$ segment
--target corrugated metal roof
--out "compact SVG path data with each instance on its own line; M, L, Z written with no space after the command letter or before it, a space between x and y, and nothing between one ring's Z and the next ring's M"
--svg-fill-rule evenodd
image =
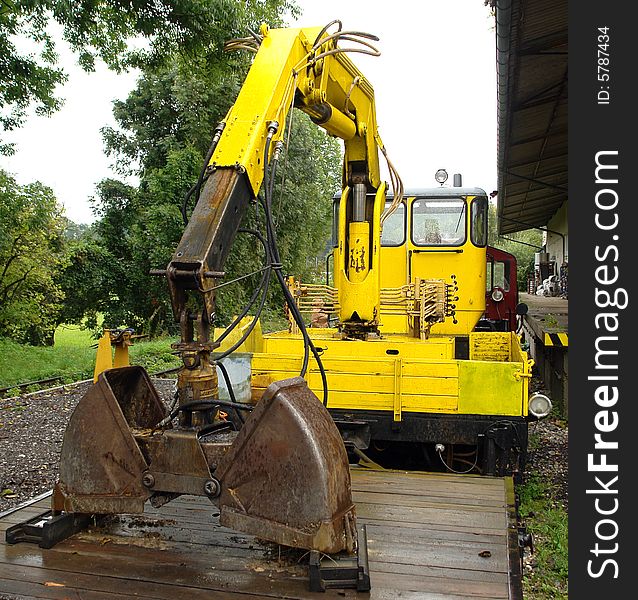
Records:
M497 47L498 105L498 228L500 233L508 233L545 225L567 199L567 60L568 56L567 21L567 0L495 0Z

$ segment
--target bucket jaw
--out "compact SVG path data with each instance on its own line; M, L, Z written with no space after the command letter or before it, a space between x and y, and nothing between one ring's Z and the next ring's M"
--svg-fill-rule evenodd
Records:
M95 514L142 513L147 499L156 507L182 494L206 495L219 506L222 525L284 545L327 553L355 551L357 535L347 456L341 437L327 410L300 377L272 383L238 432L200 435L196 428L156 428L167 417L167 411L145 370L140 367L126 367L105 371L80 401L70 419L62 445L59 480L54 488L53 511Z
M133 435L134 430L152 428L164 418L166 411L145 370L139 366L107 370L99 376L97 382L90 388L79 402L71 416L64 435L60 458L59 480L54 487L53 500L53 510L74 513L143 513L145 501L152 495L142 480L148 464Z
M356 541L355 512L351 497L351 484L346 450L337 428L327 410L301 377L272 383L266 390L228 452L220 462L215 474L221 480L220 519L222 524L284 545L333 553L345 550L353 552Z

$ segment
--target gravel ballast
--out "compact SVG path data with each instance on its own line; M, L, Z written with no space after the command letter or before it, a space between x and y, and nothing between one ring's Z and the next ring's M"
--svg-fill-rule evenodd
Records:
M40 494L51 490L57 478L60 451L64 434L69 418L78 402L92 384L90 381L74 384L21 396L0 400L0 513L13 508ZM154 383L165 403L171 400L174 387L174 379L154 379Z

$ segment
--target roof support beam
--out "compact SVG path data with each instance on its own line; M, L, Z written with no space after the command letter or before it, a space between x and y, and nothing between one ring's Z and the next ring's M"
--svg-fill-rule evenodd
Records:
M505 171L506 174L516 178L528 181L549 188L558 190L562 192L567 193L567 188L548 183L537 178L529 177L524 176L513 172L508 170L509 171Z
M565 136L567 133L567 129L562 129L551 131L548 136L544 135L534 136L526 138L519 140L513 141L509 144L511 148L512 147L524 145L526 144L544 140L547 137Z
M557 32L529 40L518 50L518 54L521 55L536 54L540 52L554 49L568 44L568 38L565 29Z

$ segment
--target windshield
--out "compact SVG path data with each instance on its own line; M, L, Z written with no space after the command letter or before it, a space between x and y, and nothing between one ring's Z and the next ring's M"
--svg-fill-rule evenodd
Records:
M464 199L457 198L415 200L412 205L412 242L417 245L440 246L458 246L464 244L466 237L465 217L466 205Z

